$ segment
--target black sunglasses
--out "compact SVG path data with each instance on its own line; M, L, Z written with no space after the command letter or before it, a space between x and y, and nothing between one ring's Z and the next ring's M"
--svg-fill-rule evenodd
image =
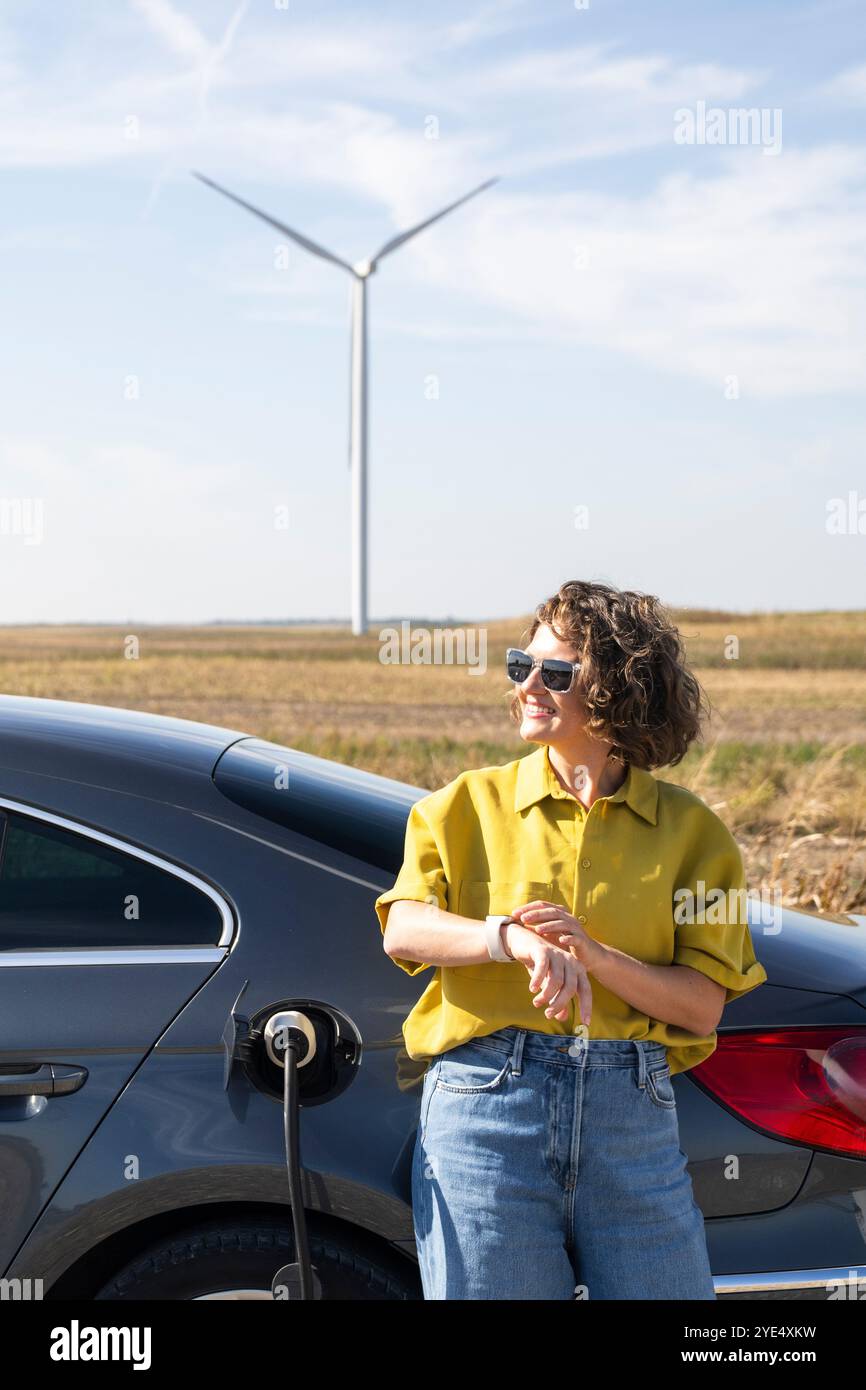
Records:
M529 676L534 667L540 667L542 683L550 692L567 693L571 688L580 663L571 663L557 659L534 660L528 653L519 649L509 648L506 652L506 667L508 678L516 684L522 684Z

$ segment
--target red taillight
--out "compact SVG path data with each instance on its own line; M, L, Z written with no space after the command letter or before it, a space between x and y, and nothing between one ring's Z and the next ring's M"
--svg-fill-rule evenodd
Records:
M788 1028L719 1035L717 1048L710 1058L690 1070L690 1075L736 1114L774 1137L852 1157L866 1158L866 1026L830 1026L818 1028Z

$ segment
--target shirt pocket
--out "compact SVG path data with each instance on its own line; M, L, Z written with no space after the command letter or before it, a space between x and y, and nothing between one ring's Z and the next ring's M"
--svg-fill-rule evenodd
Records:
M513 909L536 899L553 900L553 881L531 880L484 880L464 879L459 882L457 898L457 915L482 921L489 915L509 915ZM469 979L500 986L515 985L527 993L527 969L519 962L502 962L488 961L481 964L449 968L458 971L461 979Z
M551 901L552 881L528 880L485 880L463 879L459 884L457 914L483 921L489 915L508 915L515 908L535 899L543 899Z

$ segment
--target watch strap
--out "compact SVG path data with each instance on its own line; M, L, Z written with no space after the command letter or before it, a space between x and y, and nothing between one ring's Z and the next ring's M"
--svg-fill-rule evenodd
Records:
M500 930L501 924L514 920L508 915L491 915L486 916L485 923L485 931L489 956L491 960L504 963L513 963L514 958L508 953L501 938Z

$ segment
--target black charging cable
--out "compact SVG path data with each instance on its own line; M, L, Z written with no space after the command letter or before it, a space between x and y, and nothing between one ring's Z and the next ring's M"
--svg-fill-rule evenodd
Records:
M251 1084L276 1100L279 1094L272 1069L283 1066L283 1131L296 1260L279 1268L271 1283L272 1298L316 1300L323 1299L322 1281L316 1267L311 1260L302 1187L302 1169L300 1154L301 1069L309 1066L310 1085L303 1084L308 1103L314 1105L341 1093L351 1081L361 1060L361 1039L353 1024L341 1013L319 1001L297 1000L263 1008L253 1019L239 1019L237 1008L248 982L245 983L232 1008L222 1037L225 1048L224 1087L229 1087L234 1059L239 1060ZM330 1069L326 1078L322 1075L324 1060ZM247 1030L239 1036L238 1023L242 1022Z
M318 1297L314 1282L314 1273L310 1257L305 1211L301 1185L301 1172L299 1150L299 1094L298 1065L299 1055L308 1049L308 1042L299 1031L288 1028L283 1060L284 1074L283 1108L285 1151L297 1263L287 1269L297 1270L300 1299L314 1299Z

